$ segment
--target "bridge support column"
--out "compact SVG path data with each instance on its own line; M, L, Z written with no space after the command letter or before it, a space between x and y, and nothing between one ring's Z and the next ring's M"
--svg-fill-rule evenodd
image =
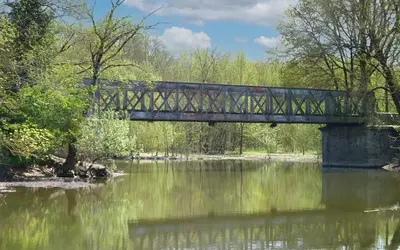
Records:
M389 163L394 155L395 151L392 147L394 144L392 137L396 136L397 134L395 130L391 128L380 128L368 127L361 125L328 125L320 129L322 133L322 159L324 167L348 167L371 168L381 167Z

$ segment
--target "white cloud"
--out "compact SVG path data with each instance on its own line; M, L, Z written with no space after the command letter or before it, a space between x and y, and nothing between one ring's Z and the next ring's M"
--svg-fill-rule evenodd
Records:
M280 42L280 38L278 37L268 37L260 36L254 40L254 42L268 49L273 48L279 46Z
M209 20L213 21L222 20L238 21L267 26L274 26L282 15L285 9L296 4L299 0L126 0L125 4L143 11L148 12L153 11L161 6L165 7L155 13L157 15L175 15L182 16L191 20Z
M206 33L202 32L194 32L189 29L178 27L172 27L164 30L163 36L160 36L160 40L164 43L167 49L174 54L178 54L196 49L203 49L212 47L211 39Z
M235 37L234 40L235 38L235 42L240 43L247 43L248 39L243 37Z
M196 25L202 27L204 26L204 20L198 19L189 19L184 21L188 22L187 23Z

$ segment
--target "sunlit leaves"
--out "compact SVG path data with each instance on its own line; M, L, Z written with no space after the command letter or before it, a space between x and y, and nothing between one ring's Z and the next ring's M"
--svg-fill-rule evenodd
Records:
M56 136L58 145L60 146L67 142L73 134L78 132L80 124L84 119L83 114L87 109L89 100L86 93L82 88L78 88L79 81L74 77L69 76L70 72L68 67L54 69L46 78L41 78L41 84L28 88L24 88L20 93L21 101L21 109L27 119L34 122L40 126L49 130Z
M88 118L81 126L77 144L79 156L84 160L92 162L113 157L122 157L131 155L136 152L136 139L135 134L130 131L129 120L119 119L118 115L113 112L105 112L98 116Z
M10 132L3 134L1 138L2 143L12 154L27 158L32 157L37 157L47 152L50 148L54 139L53 135L46 129L42 129L38 128L35 124L29 123L22 123L24 124L8 125L7 128Z
M5 17L0 17L0 87L0 91L3 92L5 87L4 85L7 84L7 80L9 80L9 74L5 73L12 71L15 67L15 62L13 61L14 55L12 45L12 43L15 38L16 34L15 28Z

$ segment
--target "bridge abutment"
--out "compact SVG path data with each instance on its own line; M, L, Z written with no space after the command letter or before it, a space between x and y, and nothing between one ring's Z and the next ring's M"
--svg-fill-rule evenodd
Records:
M324 167L345 167L374 168L381 167L391 162L394 155L395 151L393 148L394 144L393 136L394 138L397 134L393 128L383 128L369 127L362 125L342 125L330 124L320 129L322 133L322 159Z

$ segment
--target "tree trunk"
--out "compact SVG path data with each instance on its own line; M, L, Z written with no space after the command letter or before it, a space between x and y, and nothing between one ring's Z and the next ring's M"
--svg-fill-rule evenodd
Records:
M361 78L360 76L361 84L360 89L361 95L359 96L365 96L366 93L370 84L370 75L368 71L367 48L368 48L367 43L368 45L367 28L367 7L366 2L365 0L361 0L360 3L360 37L360 42L361 48L360 46L361 53L359 57L360 63L360 68Z
M389 101L388 92L385 88L385 112L388 113L389 111ZM387 88L387 85L386 86Z
M57 176L62 177L73 177L74 173L72 172L76 169L77 161L77 149L74 141L68 144L68 154L66 160L62 166L61 169L58 169Z
M243 153L243 145L244 129L244 125L242 122L240 125L240 155L244 154Z
M194 152L197 151L193 148L192 137L191 129L187 129L186 127L186 154L189 154L190 152Z
M65 162L63 165L64 169L67 170L74 170L77 162L76 155L77 157L77 149L75 143L70 143L68 146L68 154Z
M201 123L200 128L199 143L199 149L198 149L200 154L203 153L203 126Z
M398 87L396 83L396 77L394 71L388 66L386 58L382 55L384 55L382 51L378 51L376 58L379 62L383 70L384 78L385 76L386 85L388 88L391 94L391 96L395 105L397 113L399 113L400 115L400 92Z
M397 113L399 113L400 115L400 92L396 89L395 91L391 93L392 98L396 108Z
M393 237L390 244L389 249L398 249L398 248L400 245L400 224L397 225L399 226L397 226L393 235Z
M395 105L397 113L399 113L400 115L400 93L395 81L393 74L390 69L385 68L384 71L386 78L386 82L389 89L391 93L391 96Z

